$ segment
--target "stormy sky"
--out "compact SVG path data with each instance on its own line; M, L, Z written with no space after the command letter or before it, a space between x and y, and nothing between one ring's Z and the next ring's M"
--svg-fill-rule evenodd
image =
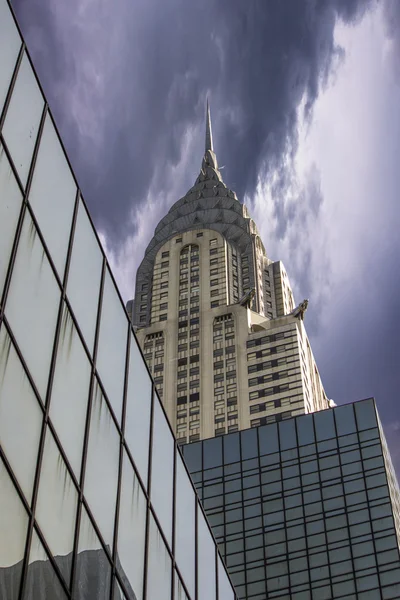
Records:
M399 0L204 0L195 3L182 0L13 0L13 5L85 198L105 246L125 300L133 297L135 272L160 217L192 186L200 168L204 141L204 114L207 95L211 103L215 147L225 182L247 204L261 232L268 256L284 261L298 302L309 297L306 325L328 396L339 404L375 395L398 474L400 470L400 262L400 4Z

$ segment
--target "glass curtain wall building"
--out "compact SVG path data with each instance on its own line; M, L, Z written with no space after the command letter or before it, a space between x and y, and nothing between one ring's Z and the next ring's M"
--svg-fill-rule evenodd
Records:
M355 403L232 434L183 446L184 456L225 559L238 595L242 600L332 600L387 600L400 598L399 519L399 491L373 399Z
M134 335L132 328L58 135L47 104L7 1L0 0L0 598L10 600L65 599L234 600L235 594Z

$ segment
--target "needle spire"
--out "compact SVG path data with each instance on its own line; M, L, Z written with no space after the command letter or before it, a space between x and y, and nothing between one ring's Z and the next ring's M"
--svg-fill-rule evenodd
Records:
M213 142L212 133L211 122L210 111L209 102L207 98L206 124L206 130L205 147L205 151L209 150L213 151Z

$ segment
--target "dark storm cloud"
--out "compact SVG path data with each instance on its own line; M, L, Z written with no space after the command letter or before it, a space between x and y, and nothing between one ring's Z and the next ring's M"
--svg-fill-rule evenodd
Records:
M385 0L384 6L384 10L386 26L386 30L388 38L392 43L392 55L391 57L393 70L400 84L400 2L397 0Z
M165 173L181 159L183 136L188 127L203 120L205 95L211 91L213 112L221 117L214 121L219 158L227 165L225 176L227 184L235 188L240 198L253 194L260 172L278 171L277 200L291 177L285 160L296 151L297 111L302 98L306 96L305 111L309 114L320 89L340 55L340 49L335 48L333 33L337 18L352 23L360 19L370 2L366 0L287 1L254 1L248 4L238 0L187 3L182 0L103 3L83 0L57 4L48 0L13 0L15 8L95 221L105 232L112 245L117 246L127 233L130 208L144 202L156 169L161 192ZM190 184L196 173L200 155L193 158L193 173L182 174L182 182ZM84 137L85 120L93 134ZM104 90L99 97L99 84Z

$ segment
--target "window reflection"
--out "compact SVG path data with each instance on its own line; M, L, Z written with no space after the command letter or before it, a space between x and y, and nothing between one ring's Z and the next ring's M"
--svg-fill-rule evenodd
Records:
M3 146L0 142L0 299L3 293L3 287L7 271L18 220L21 207L22 196L4 150ZM0 33L0 47L2 42ZM1 26L1 13L0 15L0 28ZM1 77L1 68L0 70L0 79Z
M12 482L0 458L0 596L9 600L18 600L19 585L22 572L22 561L25 549L28 520L28 516L20 500Z
M101 388L96 380L94 387L89 434L88 452L84 488L84 493L106 543L111 547L113 538L119 459L119 436L107 405L102 395Z
M36 531L34 530L32 536L27 575L23 600L36 600L39 598L49 598L57 600L67 600L66 595ZM71 557L66 557L64 561L70 561Z
M29 196L29 200L34 211L38 224L57 270L59 277L63 279L66 258L69 240L76 194L76 186L51 118L47 113L42 134Z
M119 517L118 542L118 568L121 578L127 577L134 591L133 596L130 595L128 600L142 597L145 542L146 512L147 507L146 500L137 478L127 455L125 453L123 459L121 494Z
M69 474L51 433L47 427L41 470L36 512L36 518L45 536L50 549L55 557L64 557L70 555L73 549L77 503L77 491ZM61 559L58 564L66 582L70 577L70 571L71 565L70 560Z
M75 582L74 597L78 600L86 600L93 598L101 600L108 600L110 596L111 572L111 565L95 531L85 508L82 505L82 510L80 526Z
M17 252L5 312L18 344L44 403L46 393L51 356L53 347L56 322L59 308L60 291L34 224L28 212L26 211Z
M14 163L22 183L25 187L27 179L44 105L44 101L26 53L25 52L20 65L16 82L6 116L2 132Z
M152 473L151 484L151 501L156 512L164 533L170 546L172 542L172 512L173 488L174 439L168 425L161 408L158 398L154 399L153 430Z
M30 502L31 498L42 425L43 413L36 398L6 329L4 325L0 328L0 443L16 476L28 502Z

